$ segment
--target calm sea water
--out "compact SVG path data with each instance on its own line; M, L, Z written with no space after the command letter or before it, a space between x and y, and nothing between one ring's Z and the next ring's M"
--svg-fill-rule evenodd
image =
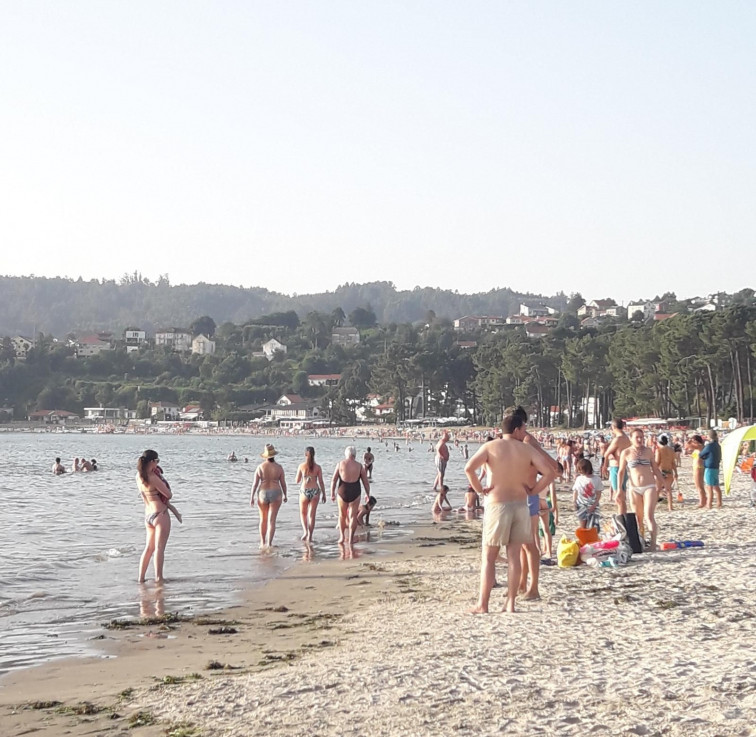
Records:
M330 478L349 441L329 438L273 438L289 484L290 500L279 512L275 553L262 555L258 550L257 511L249 506L250 487L265 439L242 436L176 435L106 435L71 433L0 433L0 526L3 544L0 550L0 672L32 665L50 658L91 652L92 638L102 632L101 624L113 618L149 616L166 612L193 614L223 607L238 601L241 591L277 575L298 560L309 558L300 536L298 493L292 482L306 445L314 444L329 492L327 504L319 506L312 560L338 556L335 504L330 502ZM371 516L372 531L360 535L355 554L376 555L389 550L392 543L411 532L413 524L430 518L431 488L436 469L427 447L414 444L412 453L402 441L398 452L376 440L357 439L358 459L369 443L376 457L372 492L379 501ZM159 588L149 581L154 574L150 565L147 585L136 584L138 563L144 544L143 507L134 482L136 459L146 447L157 450L185 523L173 522L165 563L166 584ZM454 500L461 502L465 484L461 451L453 448L446 478ZM70 470L74 456L98 459L99 472L52 476L50 469L57 455ZM225 458L233 450L241 462L229 463ZM382 520L400 525L376 526Z

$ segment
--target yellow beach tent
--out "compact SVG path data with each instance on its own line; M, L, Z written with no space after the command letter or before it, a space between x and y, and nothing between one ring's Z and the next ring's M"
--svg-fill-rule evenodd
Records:
M725 486L725 493L729 494L733 474L738 460L740 449L742 443L751 440L756 439L756 425L753 425L739 428L733 431L726 436L721 443L722 451L722 458Z

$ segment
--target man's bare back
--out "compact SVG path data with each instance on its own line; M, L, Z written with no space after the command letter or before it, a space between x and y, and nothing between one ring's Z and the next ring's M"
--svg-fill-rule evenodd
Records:
M506 435L502 438L487 442L479 449L467 463L465 470L470 485L480 494L485 494L492 503L525 502L528 494L538 494L548 486L555 476L548 459L533 447L522 442L512 442L521 439L513 435ZM486 466L489 486L483 490L475 471L484 465ZM530 486L533 476L538 473L542 474L541 479Z

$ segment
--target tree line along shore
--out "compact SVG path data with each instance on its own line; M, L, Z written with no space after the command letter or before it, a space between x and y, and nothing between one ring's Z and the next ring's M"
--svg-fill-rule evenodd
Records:
M78 414L86 407L127 407L139 417L149 417L151 404L162 402L196 406L205 419L245 422L260 416L261 408L290 393L321 409L321 416L338 425L356 424L360 421L391 423L422 417L457 417L476 425L497 424L508 405L528 406L535 427L602 428L612 416L681 418L694 427L732 416L742 422L754 418L756 338L756 307L747 300L718 311L675 315L662 321L617 319L586 328L569 312L563 313L554 327L534 338L520 325L463 331L430 312L419 323L379 323L370 307L355 308L348 316L339 307L330 313L311 311L302 318L294 311L267 314L241 325L229 321L218 326L208 315L194 320L216 345L212 355L183 354L164 346L145 345L129 352L123 345L91 356L78 356L70 343L40 334L23 360L18 359L5 339L0 349L0 407L5 420L26 418L34 410L64 410ZM334 330L348 326L354 339L337 342ZM266 355L260 349L272 340L286 348ZM331 376L330 385L312 381L312 376Z

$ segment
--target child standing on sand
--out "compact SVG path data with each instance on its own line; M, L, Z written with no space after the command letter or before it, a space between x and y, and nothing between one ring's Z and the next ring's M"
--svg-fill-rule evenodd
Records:
M593 527L600 531L600 519L599 504L603 485L599 477L593 473L592 463L587 459L583 458L578 461L576 467L577 476L573 488L573 500L577 514L579 527L583 529Z

